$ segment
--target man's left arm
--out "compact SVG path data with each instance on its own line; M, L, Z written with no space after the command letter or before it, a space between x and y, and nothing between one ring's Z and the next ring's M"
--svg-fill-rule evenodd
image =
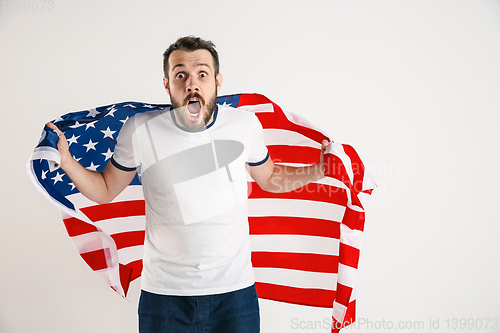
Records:
M280 193L289 192L325 177L324 153L329 144L325 139L322 143L322 145L319 162L313 165L305 167L296 167L279 165L275 165L270 158L264 163L262 165L254 166L249 166L249 172L251 176L262 189L269 192Z

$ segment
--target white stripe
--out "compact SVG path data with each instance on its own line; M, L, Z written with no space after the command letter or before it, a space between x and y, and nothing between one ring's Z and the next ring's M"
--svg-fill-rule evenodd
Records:
M115 289L121 296L125 297L125 295L119 279L119 275L118 271L119 269L117 265L113 266L115 267L109 267L105 269L94 271L97 275L101 277L108 285L109 286L115 288Z
M376 184L373 178L367 169L365 167L364 171L363 182L362 190L364 191L368 190L373 189L376 187Z
M123 248L118 250L118 254L119 262L124 265L125 265L131 262L142 259L144 250L144 246L142 245L138 245L140 246L135 246Z
M116 246L113 240L108 236L101 232L93 232L71 237L71 239L80 254L94 251L99 250L106 248L111 248L111 253L116 252Z
M112 202L120 202L134 200L143 200L142 185L132 185L125 188ZM67 196L66 198L74 204L78 208L82 208L99 205L97 203L92 201L88 199L80 193L76 193Z
M264 129L264 136L265 142L267 146L272 145L298 146L305 147L309 147L318 149L318 158L319 160L320 147L321 145L317 142L299 133L291 131L280 129L270 129Z
M145 230L146 220L144 215L139 216L121 217L119 218L109 219L96 222L95 225L101 229L104 233L111 235L124 232L135 231L141 231Z
M353 288L354 286L354 282L357 270L355 268L341 264L339 262L338 273L338 282L343 285Z
M333 238L302 235L250 235L251 250L254 252L278 252L301 253L310 253L330 255L339 255L339 240Z
M340 304L341 303L334 302L333 307L333 317L337 322L342 323L347 309L344 305Z
M344 244L360 249L361 241L363 232L359 230L351 229L347 226L343 224L341 224L341 234L340 241Z
M237 109L241 109L256 113L261 112L274 112L273 104L271 103L265 103L267 104L248 105L240 107Z
M323 273L311 272L287 269L273 268L254 268L255 281L291 287L323 289L336 291L337 274L333 273Z
M335 204L316 201L289 199L265 199L254 199L248 200L248 209L250 217L269 216L282 216L299 217L316 218L334 221L341 222L345 211L345 207Z
M298 125L307 127L320 133L327 137L330 137L324 132L316 127L304 118L295 114L291 112L285 111L283 111L288 120Z
M326 153L333 152L334 155L340 158L345 168L350 180L350 183L353 184L353 173L351 161L350 157L346 154L341 143L331 143L330 145L325 152Z

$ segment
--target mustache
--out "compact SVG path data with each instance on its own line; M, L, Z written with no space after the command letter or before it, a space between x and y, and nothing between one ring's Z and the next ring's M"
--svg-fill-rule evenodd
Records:
M195 92L187 95L183 102L183 105L187 105L190 99L192 99L194 97L198 99L200 101L201 105L205 105L205 101L203 97L196 92Z

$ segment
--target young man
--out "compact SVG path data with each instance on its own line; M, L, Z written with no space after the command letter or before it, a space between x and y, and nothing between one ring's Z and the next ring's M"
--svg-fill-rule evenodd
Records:
M164 86L171 99L172 109L139 114L128 120L120 132L113 157L102 173L86 170L69 153L67 139L54 125L49 124L60 136L58 147L61 154L61 166L81 193L91 200L101 203L110 202L129 184L140 165L146 209L146 227L142 279L142 291L139 306L139 332L259 332L259 310L250 256L248 221L246 206L247 184L245 169L260 187L270 192L287 192L324 177L323 153L329 143L323 142L318 164L309 167L297 168L274 165L264 143L262 127L255 114L215 104L223 79L219 71L219 59L213 43L191 36L180 38L164 52Z

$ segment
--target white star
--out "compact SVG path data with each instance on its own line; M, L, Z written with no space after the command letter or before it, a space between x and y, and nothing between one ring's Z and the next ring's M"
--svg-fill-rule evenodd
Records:
M106 153L100 153L105 156L105 161L106 161L112 157L113 153L110 149L109 147Z
M67 184L70 185L72 187L71 190L71 191L75 189L76 186L71 182Z
M148 108L154 108L154 107L148 104L144 104L143 107Z
M41 178L43 180L47 178L46 175L48 172L48 170L44 171L42 169L42 173Z
M75 125L68 126L71 128L77 128L85 125L86 124L81 124L77 121L76 120Z
M94 108L87 111L89 112L88 115L85 117L92 117L94 118L99 114L101 113L97 111L96 108Z
M121 122L125 124L125 123L129 118L127 115L126 119L122 120L120 120Z
M135 106L131 104L126 104L128 105L124 105L124 107L128 107L137 108Z
M56 118L53 122L54 123L61 121L63 121L63 118L61 117Z
M72 143L77 143L77 140L80 136L75 137L74 133L70 139L67 139L69 145L70 147Z
M80 158L76 158L73 154L73 157L77 162L82 159Z
M102 133L104 133L104 138L109 137L114 140L113 135L116 131L111 131L109 127L108 126L106 130L101 130Z
M86 123L86 127L85 131L86 130L90 127L95 128L94 124L98 121L96 120L91 122L87 124Z
M230 104L232 103L228 104L225 102L222 104L217 104L220 106L230 106L233 104Z
M92 142L91 139L90 139L88 144L83 144L83 147L84 145L87 149L86 152L87 152L91 149L96 150L94 146L98 144L98 142Z
M56 176L53 178L50 179L54 180L54 185L59 181L63 182L62 181L62 178L64 174L59 174L59 172L57 172Z
M118 110L118 109L113 108L113 109L110 110L106 115L106 116L110 116L114 117L114 112Z
M89 167L85 168L92 171L97 171L97 168L101 165L94 165L92 161L91 164Z

